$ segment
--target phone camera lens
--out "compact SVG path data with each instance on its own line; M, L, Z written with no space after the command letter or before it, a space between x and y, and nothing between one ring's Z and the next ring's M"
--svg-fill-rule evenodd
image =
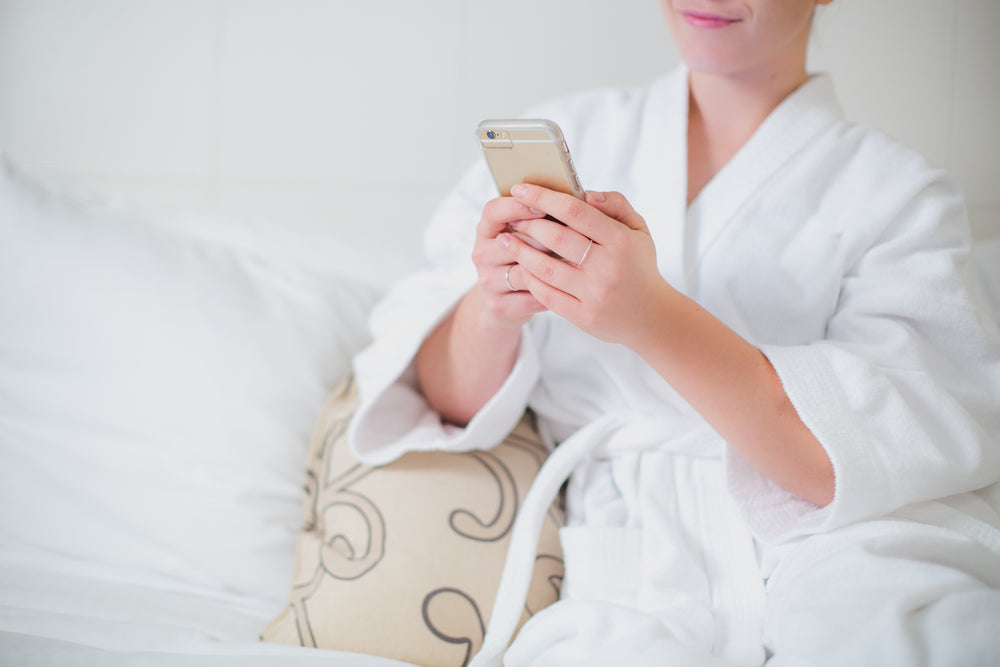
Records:
M486 134L489 139L493 139L497 137L496 133L492 130L488 130Z

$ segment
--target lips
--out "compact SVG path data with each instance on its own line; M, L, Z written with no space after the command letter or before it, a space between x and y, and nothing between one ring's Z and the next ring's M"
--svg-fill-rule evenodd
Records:
M729 18L724 16L710 13L689 10L680 12L684 21L693 27L707 29L717 29L726 27L738 22L740 19Z

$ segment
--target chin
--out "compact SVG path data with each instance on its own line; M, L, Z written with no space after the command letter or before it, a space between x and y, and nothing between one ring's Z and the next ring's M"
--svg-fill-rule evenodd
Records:
M742 59L729 57L728 54L696 52L696 53L681 54L682 60L689 71L707 74L721 75L734 73L746 67L746 61Z
M737 68L746 61L746 54L738 47L737 40L720 38L723 36L692 35L681 32L675 34L674 41L681 59L690 70L717 73L722 73Z

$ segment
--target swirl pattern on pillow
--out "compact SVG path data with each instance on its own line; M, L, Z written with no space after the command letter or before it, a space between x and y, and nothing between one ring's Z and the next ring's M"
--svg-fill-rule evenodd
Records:
M386 466L365 465L353 457L345 433L358 404L354 382L347 382L330 395L312 438L307 466L304 525L299 537L295 573L287 607L264 629L261 640L374 654L424 665L464 666L480 648L505 559L511 528L522 500L548 453L528 413L512 433L490 450L465 452L413 452ZM557 531L563 524L562 510L552 506L541 535L533 580L521 622L559 598L563 565Z

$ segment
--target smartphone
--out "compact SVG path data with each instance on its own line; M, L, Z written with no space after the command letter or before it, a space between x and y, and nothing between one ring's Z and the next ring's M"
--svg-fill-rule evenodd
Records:
M535 184L584 199L584 191L581 186L566 143L561 130L554 122L544 119L515 119L511 120L486 120L479 124L477 132L482 149L501 196L509 196L511 187L521 183Z

